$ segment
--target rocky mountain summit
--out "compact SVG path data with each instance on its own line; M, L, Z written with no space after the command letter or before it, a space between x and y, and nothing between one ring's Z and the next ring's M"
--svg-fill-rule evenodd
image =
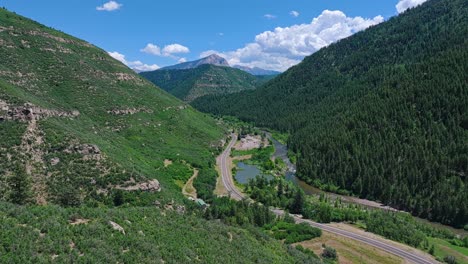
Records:
M229 67L241 70L255 76L264 76L277 75L281 73L281 72L271 70L267 70L257 67L250 67L238 65L231 66L226 59L216 54L212 54L208 56L198 60L186 62L178 64L171 66L164 67L157 70L180 70L193 69L198 67L202 65L212 65L216 66Z
M211 65L219 66L230 67L229 62L228 64L227 60L216 54L213 54L209 56L195 61L193 61L182 63L175 65L162 68L159 70L172 70L191 69L196 68L202 65L210 64Z

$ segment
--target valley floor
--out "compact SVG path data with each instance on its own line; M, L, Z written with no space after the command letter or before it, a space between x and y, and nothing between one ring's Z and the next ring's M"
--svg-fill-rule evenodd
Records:
M300 243L302 245L315 251L319 252L318 243L331 240L330 238L337 237L341 238L336 242L339 250L345 257L342 263L375 263L376 260L379 263L436 263L432 256L419 250L410 247L355 228L348 225L338 224L331 224L327 225L317 224L313 224L318 228L328 226L335 232L327 232L325 236L313 240ZM232 135L232 139L224 151L218 158L218 171L221 172L218 181L218 186L223 184L224 190L228 190L235 195L235 199L247 197L241 193L234 184L233 176L231 174L233 166L232 161L234 160L230 156L231 149L237 141L237 135ZM285 212L281 210L271 210L276 214L281 216ZM379 259L384 259L391 262L380 262ZM362 259L362 255L366 255L368 260ZM352 233L354 238L344 234ZM354 247L348 247L345 245L354 245ZM305 222L297 218L299 222ZM306 223L312 222L307 220Z

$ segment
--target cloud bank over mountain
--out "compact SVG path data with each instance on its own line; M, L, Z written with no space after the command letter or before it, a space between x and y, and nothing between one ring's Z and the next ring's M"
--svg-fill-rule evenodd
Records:
M233 51L219 52L212 50L206 51L200 54L200 57L215 53L226 58L231 65L238 65L250 67L257 67L279 71L283 71L292 66L298 63L305 57L332 43L372 26L380 23L384 21L383 16L377 16L373 18L349 17L341 11L336 11L324 10L319 16L315 18L308 24L300 24L287 27L278 27L271 31L266 31L257 35L254 42L247 44L243 47Z

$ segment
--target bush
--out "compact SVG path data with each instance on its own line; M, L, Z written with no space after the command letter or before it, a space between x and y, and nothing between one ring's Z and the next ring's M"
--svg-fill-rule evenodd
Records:
M308 249L304 249L301 245L295 247L291 245L288 245L287 248L289 255L294 256L292 257L296 258L296 262L294 263L314 264L322 264L321 260L316 256L314 252Z
M215 191L217 178L218 177L217 173L214 169L208 168L202 168L199 170L199 174L198 176L195 180L193 184L195 188L197 191L198 197L202 199L206 202L209 203L215 198L213 194L214 189Z
M456 264L457 262L455 257L451 255L448 255L444 257L444 262L448 263L449 264Z
M295 222L294 217L289 214L290 213L286 213L283 219L284 222L288 223L292 223L294 224Z
M308 255L313 257L314 258L318 259L318 256L311 250L307 248L305 248L301 245L297 245L295 248L300 251Z
M115 206L119 206L123 204L124 204L124 198L123 191L121 190L115 190L115 191L113 195L113 202Z
M366 221L366 231L374 233L396 241L404 243L414 247L418 247L425 239L425 234L418 229L414 219L409 214L397 213L386 212L380 211L375 211L371 213L371 215Z
M452 245L460 247L464 247L465 245L464 241L457 238L453 239L452 239L449 241Z
M308 240L321 236L321 230L304 223L298 224L291 223L280 221L273 226L270 225L264 226L265 229L271 231L274 238L281 240L284 239L286 244L290 244Z
M336 250L333 248L325 245L324 248L322 255L322 257L328 259L333 260L337 260L338 258L338 256Z
M431 246L428 252L429 254L434 255L435 251L435 249L434 245L431 245Z

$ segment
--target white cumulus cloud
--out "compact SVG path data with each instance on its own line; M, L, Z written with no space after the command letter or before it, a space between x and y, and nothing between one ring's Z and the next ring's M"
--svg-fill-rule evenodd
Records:
M101 11L114 11L120 9L122 6L123 5L115 1L110 1L100 6L96 7L96 10Z
M396 6L398 13L402 13L408 9L411 8L415 7L427 1L428 0L400 0Z
M151 43L148 43L145 48L144 48L139 51L146 53L154 55L159 56L161 55L161 51L160 47Z
M264 17L268 19L273 19L278 18L274 15L270 14L265 14Z
M125 64L127 64L126 60L125 59L125 55L122 54L118 52L108 52L109 55L115 59L120 61L121 62Z
M148 43L143 49L140 49L141 52L157 56L165 57L169 57L173 59L178 61L179 63L186 62L186 58L181 57L175 55L181 54L185 54L190 52L189 48L182 45L176 43L164 46L164 48L160 48L160 47L152 43ZM153 65L156 66L158 65Z
M158 65L154 64L148 65L150 64L145 64L140 61L132 61L134 62L129 62L129 67L138 72L147 71L152 71L156 70L160 68Z
M165 46L162 51L163 55L168 56L172 55L173 54L189 53L190 52L189 48L179 44L171 44Z
M237 65L283 71L292 66L299 63L303 58L341 39L348 37L357 32L384 21L383 17L379 16L369 19L358 17L348 17L341 11L336 11L324 10L320 15L312 20L311 23L295 25L288 27L278 27L271 31L266 31L256 36L254 42L246 44L244 47L233 51L222 52L210 51L204 52L200 55L207 55L215 53L227 59L230 65Z
M155 64L149 65L150 64L145 64L139 60L135 61L128 61L125 59L125 55L122 54L118 52L108 52L109 55L117 60L118 60L132 69L138 72L147 71L151 71L156 70L160 68L159 66Z
M214 54L216 54L224 57L224 54L221 52L214 50L206 50L208 51L203 51L205 52L200 53L199 58L204 58Z
M294 10L289 13L289 14L294 17L297 17L301 14L297 11L294 11Z
M156 56L171 57L175 59L181 59L178 57L173 55L176 54L185 54L190 52L189 48L179 44L172 44L164 46L162 49L158 46L152 43L148 43L145 48L144 48L139 51Z

